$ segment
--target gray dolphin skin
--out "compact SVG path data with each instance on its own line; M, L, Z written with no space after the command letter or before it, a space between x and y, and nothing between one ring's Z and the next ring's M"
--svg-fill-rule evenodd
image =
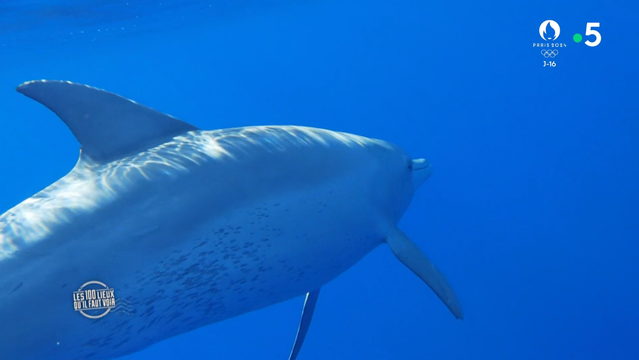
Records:
M5 360L107 360L134 353L167 338L306 294L306 300L290 360L297 358L310 325L321 287L337 277L382 243L386 243L397 258L426 283L459 320L464 316L451 286L423 253L396 225L408 207L417 188L429 177L432 167L423 159L413 160L395 144L330 130L293 126L258 126L207 131L103 90L69 82L41 80L24 83L16 90L55 112L81 143L79 161L67 175L0 216L0 359ZM91 292L82 290L85 283L94 281L112 289L113 298L107 303L103 291L87 304Z

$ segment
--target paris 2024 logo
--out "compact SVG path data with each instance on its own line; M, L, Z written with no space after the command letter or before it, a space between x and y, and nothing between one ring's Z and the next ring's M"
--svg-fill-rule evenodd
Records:
M567 48L567 44L564 42L558 41L561 33L561 28L558 22L550 19L542 22L538 29L539 35L544 42L533 42L533 48L542 48L538 51L544 59L543 62L543 67L556 67L558 63L554 60L560 54L560 48ZM579 33L575 33L573 36L573 41L577 44L581 43L585 36L589 38L583 43L590 47L595 47L599 45L601 41L601 33L597 30L600 26L600 22L588 22L586 25L586 30L583 36ZM562 53L565 50L561 49Z

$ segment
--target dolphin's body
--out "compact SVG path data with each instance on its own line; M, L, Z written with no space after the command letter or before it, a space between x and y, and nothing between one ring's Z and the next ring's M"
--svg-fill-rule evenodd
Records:
M83 85L56 81L36 81L23 84L17 90L50 108L66 123L82 145L79 161L69 174L0 216L0 357L4 360L52 360L111 359L134 352L167 338L307 293L307 300L291 359L297 356L308 327L320 288L350 267L378 245L387 242L397 257L432 287L457 318L462 318L461 309L446 280L396 226L417 188L430 174L430 166L423 160L412 160L398 147L387 142L327 130L290 126L267 126L205 131L110 93ZM97 320L86 317L74 310L74 292L88 281L98 281L114 289L116 301L123 305Z

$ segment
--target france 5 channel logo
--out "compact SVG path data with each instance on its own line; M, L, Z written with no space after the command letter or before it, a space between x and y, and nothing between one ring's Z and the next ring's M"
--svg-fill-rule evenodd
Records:
M567 44L558 40L561 33L561 27L555 20L544 20L539 27L539 35L544 42L534 42L532 47L538 49L540 54L543 58L543 67L548 67L553 68L557 66L556 57L567 48ZM587 22L584 35L576 33L571 37L575 44L580 44L586 38L584 44L592 48L598 46L603 39L599 30L600 26L600 22Z

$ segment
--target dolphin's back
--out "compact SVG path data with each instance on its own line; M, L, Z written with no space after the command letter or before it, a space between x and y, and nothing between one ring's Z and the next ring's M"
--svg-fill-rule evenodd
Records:
M345 176L360 176L364 181L363 172L378 170L384 155L397 148L391 143L350 134L314 128L293 126L262 126L207 131L201 130L191 131L145 151L106 163L99 163L83 153L72 172L0 216L0 269L3 260L17 255L21 249L26 249L47 238L54 229L71 224L73 220L112 204L155 191L161 186L173 187L175 192L189 193L189 186L201 186L205 194L219 198L241 194L243 199L249 201L270 195L281 189L309 187L316 183Z

